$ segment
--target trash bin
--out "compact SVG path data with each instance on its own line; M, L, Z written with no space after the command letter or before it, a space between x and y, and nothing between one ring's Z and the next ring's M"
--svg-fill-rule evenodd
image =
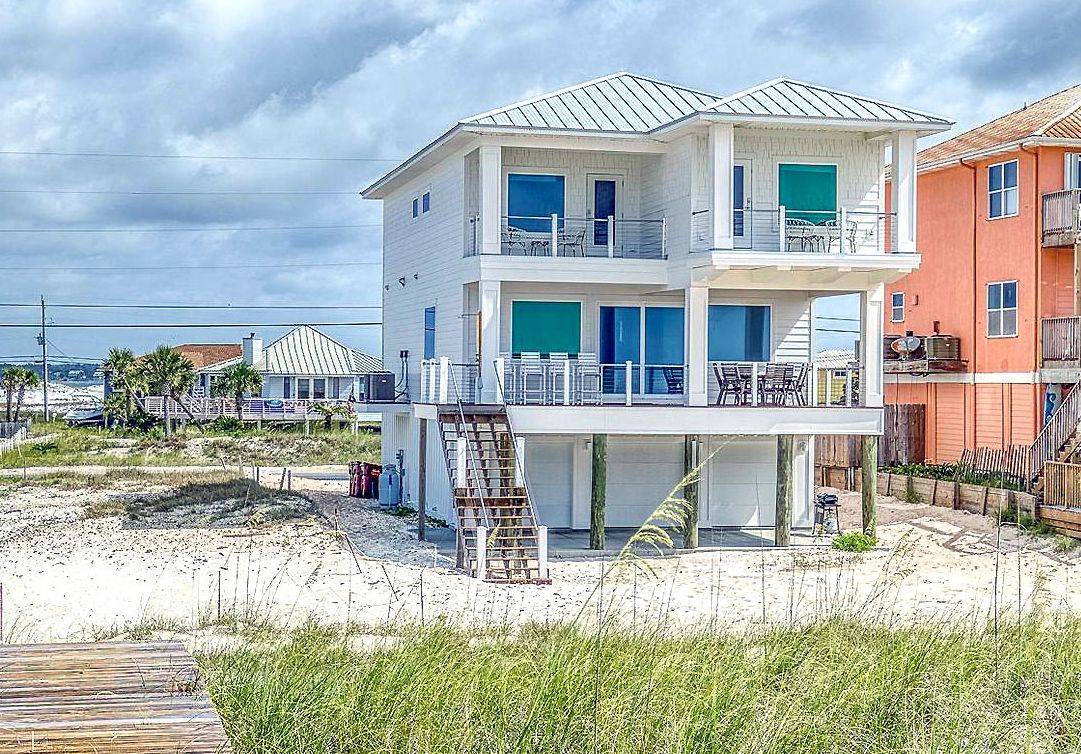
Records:
M377 464L369 463L360 463L360 479L359 496L366 499L377 499L379 491L379 480L381 471L381 467Z

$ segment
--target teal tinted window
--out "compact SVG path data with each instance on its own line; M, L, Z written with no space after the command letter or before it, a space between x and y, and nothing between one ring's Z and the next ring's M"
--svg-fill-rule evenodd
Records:
M837 170L835 165L790 164L780 164L778 168L778 203L786 208L786 217L804 219L816 224L835 217L837 209Z
M512 301L512 353L517 354L524 352L538 352L544 355L555 353L579 354L581 346L581 303L575 302Z
M770 360L770 310L769 306L710 305L708 315L708 358L712 361L753 361L764 362Z

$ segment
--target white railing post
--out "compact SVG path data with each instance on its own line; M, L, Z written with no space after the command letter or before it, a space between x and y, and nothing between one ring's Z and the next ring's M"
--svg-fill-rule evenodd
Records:
M846 254L846 239L848 226L847 223L848 217L846 208L842 207L839 212L839 223L838 227L839 239L839 254Z
M852 384L853 368L847 368L845 372L845 404L848 408L852 406Z
M538 574L540 579L545 580L548 578L548 526L541 525L537 527L538 565Z
M662 217L660 222L661 228L660 232L661 236L660 240L661 244L661 259L667 259L667 250L666 246L667 232L666 218Z
M808 382L809 395L808 396L807 405L815 408L818 404L818 369L816 364L812 362L810 366L810 374Z
M461 434L457 434L455 440L455 486L459 488L465 488L468 486L466 477L467 459L467 453L466 440L465 436Z
M562 376L563 388L563 405L567 406L571 404L571 386L572 382L571 377L571 363L568 358L563 364L563 372Z
M633 362L628 359L625 363L625 405L632 406L633 369Z
M758 362L752 362L751 367L751 406L759 406L759 391L758 368Z
M525 487L525 475L524 471L525 455L526 450L525 445L525 437L521 436L514 437L515 453L515 486L520 487Z
M476 543L477 551L476 555L477 565L477 578L484 579L486 575L487 557L487 544L488 530L487 526L481 525L477 527L476 538Z
M551 256L555 258L558 254L558 227L559 215L553 213L551 216Z
M787 251L787 234L786 213L786 209L784 205L780 205L778 209L779 215L779 251Z
M439 374L438 403L443 404L448 404L448 393L450 378L450 361L449 357L443 356L439 358Z
M506 361L504 357L498 357L495 361L496 382L498 401L504 404L507 404L505 389L505 377Z
M607 250L609 258L614 258L615 242L615 225L613 216L607 216L607 236L608 246Z

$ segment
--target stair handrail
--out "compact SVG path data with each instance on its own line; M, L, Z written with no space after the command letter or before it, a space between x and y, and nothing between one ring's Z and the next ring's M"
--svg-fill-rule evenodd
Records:
M1029 449L1029 469L1030 479L1036 479L1042 471L1044 463L1054 459L1076 431L1081 423L1081 389L1075 387L1059 404Z
M480 502L481 513L486 526L491 530L492 518L488 508L484 491L481 486L481 477L479 471L479 466L474 456L471 443L466 442L466 459L467 465L472 467L473 477L475 481L476 490L475 491ZM449 369L449 376L450 386L453 390L455 403L458 412L459 430L456 440L456 452L458 438L464 438L466 425L464 407L453 369Z
M505 398L504 385L505 374L503 371L504 359L496 359L494 363L497 397L499 404L503 406L507 421L507 426L511 441L516 467L520 471L523 485L526 491L526 501L534 526L538 526L537 520L531 497L529 493L530 487L524 458L519 458L518 451L518 438L513 428L513 424Z

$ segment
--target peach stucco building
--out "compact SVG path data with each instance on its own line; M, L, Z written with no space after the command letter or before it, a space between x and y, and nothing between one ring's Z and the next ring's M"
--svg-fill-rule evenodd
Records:
M923 151L918 156L918 230L923 258L921 268L886 288L885 333L924 337L937 333L958 338L960 356L937 367L932 360L919 369L887 363L886 402L926 404L926 456L930 461L955 462L965 448L1030 445L1043 427L1049 402L1052 409L1081 376L1075 261L1081 181L1081 88L1078 84Z

